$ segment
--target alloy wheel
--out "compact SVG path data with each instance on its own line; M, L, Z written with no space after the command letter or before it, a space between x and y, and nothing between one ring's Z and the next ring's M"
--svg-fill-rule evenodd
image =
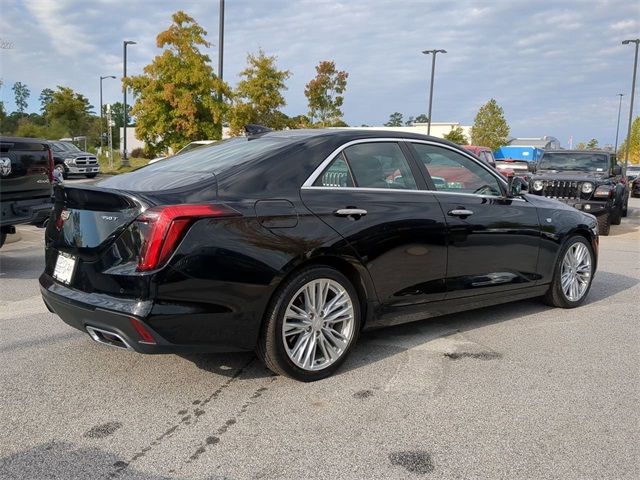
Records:
M337 281L326 278L313 279L299 289L289 303L285 312L282 330L282 336L285 350L290 360L298 367L304 370L313 371L321 370L331 365L343 356L354 337L354 310L353 301L347 290Z
M561 277L561 285L562 291L568 300L574 302L579 301L585 294L591 281L592 273L592 265L590 252L586 246L581 242L577 242L570 246L566 252L562 262Z

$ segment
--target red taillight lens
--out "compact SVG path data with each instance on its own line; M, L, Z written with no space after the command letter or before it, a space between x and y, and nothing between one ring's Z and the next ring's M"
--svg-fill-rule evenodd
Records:
M132 325L140 337L143 343L156 344L155 340L151 334L141 322L135 318L130 317L130 321Z
M236 216L240 213L224 205L198 204L186 204L182 205L161 206L148 209L136 219L136 223L145 225L147 228L140 228L143 238L137 271L148 271L158 268L169 258L192 223L198 219Z

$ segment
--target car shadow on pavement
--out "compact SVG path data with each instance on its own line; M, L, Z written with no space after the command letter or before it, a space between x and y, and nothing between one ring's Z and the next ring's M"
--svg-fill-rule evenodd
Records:
M427 319L405 324L363 332L350 357L342 368L338 371L337 375L375 363L413 348L422 346L437 339L460 334L494 324L523 319L525 322L527 317L555 309L543 303L541 299L532 299L519 301ZM623 275L607 272L598 272L584 306L600 301L636 286L640 280ZM476 351L474 352L446 352L442 354L452 359L457 355L481 358L485 357L500 358L499 352Z
M64 442L48 442L18 453L13 454L0 459L0 469L2 478L21 479L81 479L106 478L118 472L124 462L113 454L106 452L94 447L84 447ZM133 478L141 480L162 480L172 478L166 476L146 473L128 467L126 473L126 478Z
M498 323L506 322L555 309L543 303L540 299L535 298L442 316L390 327L363 332L344 366L338 370L337 375L380 361L386 358L403 352L411 348L420 346L436 339L462 333ZM245 380L268 377L273 375L252 352L243 353L197 354L183 354L179 356L189 361L202 370L229 377L241 376ZM596 275L594 282L584 305L592 304L629 289L640 283L640 280L620 274L599 271ZM229 364L246 364L240 370L230 367ZM253 368L247 368L251 364Z

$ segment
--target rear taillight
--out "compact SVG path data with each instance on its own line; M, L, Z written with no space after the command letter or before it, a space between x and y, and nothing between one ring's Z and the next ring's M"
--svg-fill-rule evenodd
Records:
M201 204L186 204L182 205L175 205L154 207L147 210L138 217L135 221L141 234L142 242L137 271L147 271L161 267L171 255L190 226L198 219L236 216L241 215L236 211L223 205Z
M48 174L49 180L52 184L53 183L54 179L54 161L53 154L51 148L49 148L48 151L48 157L49 163Z

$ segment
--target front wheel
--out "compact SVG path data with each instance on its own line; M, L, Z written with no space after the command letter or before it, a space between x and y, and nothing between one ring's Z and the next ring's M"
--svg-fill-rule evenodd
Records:
M68 177L68 171L64 164L58 163L60 164L55 165L55 170L58 171L59 174L65 181Z
M601 215L597 216L598 230L600 235L604 236L608 236L610 232L611 221L609 212Z
M610 216L610 223L613 225L620 225L623 214L623 208L620 206L614 206L611 211Z
M327 267L310 267L299 272L279 288L267 312L257 350L258 354L272 371L305 382L318 380L331 375L344 361L348 353L357 340L360 328L360 306L357 293L350 281L337 270Z
M591 245L584 237L576 235L570 238L563 247L556 266L553 279L548 291L545 295L544 299L547 304L562 308L575 308L583 303L591 287L594 271L595 260Z

